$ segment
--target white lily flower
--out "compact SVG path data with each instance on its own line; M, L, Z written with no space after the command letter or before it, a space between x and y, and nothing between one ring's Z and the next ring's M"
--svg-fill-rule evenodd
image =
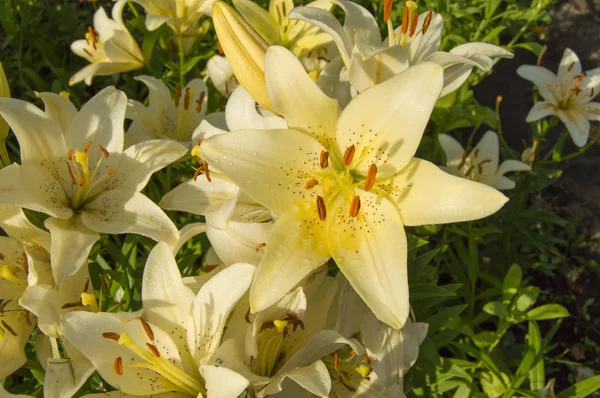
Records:
M223 344L216 352L211 361L214 366L225 367L239 374L250 382L257 397L276 396L290 396L292 390L304 391L325 398L331 390L331 375L336 374L337 360L341 353L348 354L354 350L359 356L364 354L364 348L354 340L345 339L338 333L332 330L326 330L326 317L336 292L327 286L308 297L301 287L284 297L273 306L250 316L247 300L239 303L234 312Z
M85 67L73 75L69 81L69 85L73 85L83 80L89 86L94 76L105 76L144 68L144 58L139 46L123 22L122 15L127 0L119 0L113 6L111 20L101 6L94 15L94 27L89 27L84 40L75 41L71 46L72 51L77 55L88 60L91 64Z
M281 47L273 46L268 50L265 62L267 83L274 108L284 117L290 128L285 130L247 130L217 135L203 141L199 148L200 156L230 178L250 197L279 215L274 225L250 293L252 312L260 311L272 305L301 280L332 257L360 295L381 320L397 328L402 327L408 315L408 291L406 269L406 241L403 226L464 221L484 217L497 211L507 200L501 193L487 186L446 174L430 162L413 157L442 86L442 67L432 63L418 65L355 98L341 113L337 102L322 93L293 54Z
M43 223L52 234L51 253L55 281L60 284L86 263L90 248L99 238L99 233L137 233L159 241L177 241L177 229L160 208L140 192L152 174L185 154L186 148L174 141L154 140L134 145L123 151L123 126L126 104L125 94L109 86L89 101L72 119L67 130L63 132L61 123L27 102L13 99L0 99L0 113L13 129L21 148L21 165L13 164L0 170L0 203L14 204L50 215Z
M130 100L128 106L126 117L134 121L125 136L126 147L152 139L169 139L182 143L191 150L192 145L193 133L203 120L218 117L218 114L206 115L208 103L208 88L202 79L193 79L183 88L178 85L173 100L168 88L162 81L150 76L138 76L134 78L144 83L149 89L149 102L147 107L138 101Z
M145 25L148 30L152 31L157 29L164 24L167 23L176 34L188 34L195 29L200 18L204 16L210 16L212 6L216 0L131 0L141 5L147 13L145 21Z
M103 379L123 393L139 396L147 396L170 392L179 392L180 396L237 397L237 393L231 392L246 389L247 382L233 372L206 364L219 345L229 313L248 288L254 273L254 267L248 264L239 263L224 269L204 283L196 295L183 282L169 246L161 241L151 252L146 263L142 285L143 319L139 311L134 320L129 313L98 313L74 312L63 317L62 328L65 337L93 363Z
M288 49L299 58L304 58L313 52L321 57L327 55L322 47L332 42L331 36L321 31L319 27L303 21L290 19L288 16L290 11L295 8L293 0L270 0L268 12L251 0L233 0L234 5L238 11L244 18L261 36L269 45L279 45ZM303 6L329 11L333 5L329 0L317 0ZM322 64L311 64L308 72L316 71L315 78L321 68ZM318 69L313 69L316 65Z
M544 100L535 103L527 116L526 121L531 122L553 115L557 117L563 122L575 144L579 147L584 146L589 139L590 121L600 121L600 102L591 102L600 92L600 68L596 68L586 72L582 71L581 64L577 56L571 49L566 48L560 62L557 75L542 66L523 65L516 70L518 75L534 83Z
M49 242L49 234L30 223L19 206L0 205L0 226L8 236L0 237L0 357L4 360L0 361L0 379L3 379L22 366L26 361L24 348L34 327L35 319L31 314L19 305L19 299L28 286L43 283L52 282L52 277L47 249Z
M336 43L340 53L341 61L332 66L320 83L325 92L331 95L338 85L345 80L359 92L386 80L411 66L424 62L435 62L444 67L444 85L439 96L443 96L457 89L469 76L474 66L486 71L491 69L493 62L492 57L512 58L511 53L499 47L484 43L469 43L461 45L447 52L439 51L444 20L441 16L430 11L419 16L416 11L418 5L413 1L406 1L403 19L407 23L394 30L390 18L392 0L386 1L384 18L388 24L389 38L382 40L375 17L360 5L347 0L331 0L345 11L346 17L343 27L332 14L321 10L299 7L290 12L289 17L313 24L329 34ZM331 75L338 77L332 82Z
M374 315L364 304L345 278L339 273L336 281L340 286L340 294L338 298L338 321L336 328L345 336L359 335L360 343L365 347L368 358L370 371L367 378L352 372L342 373L342 379L333 383L333 397L352 397L356 396L390 398L405 397L403 389L403 376L416 361L418 357L419 347L427 335L428 325L424 323L416 323L409 320L402 329L394 329L376 319Z
M208 61L206 66L210 78L213 84L222 95L226 97L229 97L239 84L239 83L235 77L230 65L226 57L219 55L213 55Z
M516 160L506 160L499 165L499 153L500 149L498 135L492 131L487 131L476 146L470 152L466 152L460 143L451 136L444 134L439 134L439 141L446 155L446 171L454 175L486 184L500 190L507 189L512 189L516 186L515 182L504 176L507 172L522 171L530 171L531 167L523 162Z

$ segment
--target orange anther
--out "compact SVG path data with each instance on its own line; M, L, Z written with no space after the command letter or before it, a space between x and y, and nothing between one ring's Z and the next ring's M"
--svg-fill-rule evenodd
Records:
M103 338L113 340L118 342L120 338L120 336L118 333L112 332L106 332L101 334Z
M72 171L69 163L67 162L65 162L67 166L68 171L71 182L74 186L76 183L76 181Z
M406 33L408 29L409 20L408 22L409 15L409 11L407 7L405 7L403 11L402 22L401 27L400 29L402 34L406 34Z
M201 112L203 101L205 96L205 92L203 91L202 91L199 96L197 101L196 102L196 112L199 113Z
M72 157L75 153L75 151L74 150L70 150L67 155L68 160L70 161Z
M356 149L354 145L350 145L352 146L347 147L343 156L343 162L345 166L349 166L352 162Z
M187 88L186 89L184 99L184 110L188 110L190 105L190 103L191 91L189 87Z
M316 202L317 206L317 210L319 218L322 222L326 220L326 209L325 205L324 200L321 196L317 196Z
M393 8L393 0L384 0L384 21L387 22L390 20L392 8Z
M429 11L426 16L424 21L422 29L422 33L424 34L428 31L432 18L432 11Z
M102 151L104 157L107 158L108 158L109 154L108 152L102 145L98 144L98 148Z
M85 146L83 151L86 152L88 152L89 148L91 147L92 143L90 140Z
M409 33L409 37L412 37L416 31L416 30L418 23L418 17L419 17L417 12L416 11L413 15L412 19Z
M311 189L315 187L318 183L318 181L316 179L312 178L305 184L305 189Z
M139 318L145 332L150 340L154 341L154 335L153 331L151 327L142 317Z
M266 247L267 244L265 243L260 243L256 245L254 249L255 249L256 253L257 252L262 248Z
M377 167L374 163L370 165L368 172L367 177L365 180L364 189L365 191L369 191L374 185L377 171Z
M177 84L176 86L176 90L174 100L175 106L178 107L179 105L180 99L182 95L182 88L180 84Z
M113 366L114 370L117 375L122 376L124 371L123 367L122 358L123 357L117 357L114 362Z
M321 168L324 169L328 167L328 164L329 152L322 150L319 157L319 163Z
M146 343L146 346L153 356L157 358L160 358L160 354L156 346L152 344L148 343Z
M352 200L349 213L351 217L355 217L357 216L361 206L360 196L355 196Z

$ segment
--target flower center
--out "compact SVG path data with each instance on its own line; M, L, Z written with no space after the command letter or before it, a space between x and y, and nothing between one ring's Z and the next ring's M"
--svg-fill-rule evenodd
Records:
M88 195L97 185L115 173L111 168L106 173L101 173L100 167L104 158L108 158L109 154L107 150L98 143L98 148L102 153L93 169L90 169L89 162L89 149L92 145L91 141L86 144L83 151L78 151L70 150L67 155L67 159L66 164L71 182L74 188L74 193L71 198L71 205L73 209L79 208L84 202Z
M182 86L178 84L175 93L174 102L176 109L176 114L175 119L167 115L163 118L164 124L162 127L163 135L178 141L189 141L193 130L198 126L192 125L190 127L190 122L194 114L202 112L202 107L205 96L205 92L202 90L194 102L194 91L188 87L183 94Z
M293 314L287 314L286 318L264 322L260 327L258 339L258 353L256 358L252 361L251 366L253 372L261 376L270 377L277 373L285 361L288 347L285 343L289 341L290 336L299 330L304 330L304 323Z
M564 99L558 103L558 109L566 110L572 107L576 99L580 94L584 92L581 86L584 80L587 76L587 72L582 72L582 73L574 77ZM595 94L593 86L592 88L591 86L589 95L591 100ZM573 67L574 63L569 67L569 71Z
M482 180L483 172L483 165L491 162L491 159L480 160L478 159L479 151L479 148L477 148L470 157L467 152L464 152L461 162L458 167L458 173L465 178L475 181L479 182Z
M409 0L405 2L405 7L403 12L402 23L399 31L396 35L391 19L391 13L393 5L393 0L384 0L384 21L388 24L389 46L398 45L405 47L409 47L410 43L415 36L421 34L425 35L429 28L432 17L432 13L430 10L426 16L421 29L417 32L417 28L419 17L418 13L416 12L418 7L416 2Z
M18 292L15 292L15 296L10 298L17 297L22 289L28 285L27 279L28 271L28 266L26 254L23 252L23 257L21 262L17 262L1 254L0 255L0 281L4 281L7 283L0 283L1 288L6 288L17 289ZM2 297L5 299L8 297Z
M373 369L370 367L371 359L368 355L359 356L349 347L347 346L339 350L322 358L333 380L335 380L346 389L352 392L356 392L359 385L365 380L370 381L369 375Z
M104 46L99 34L93 27L89 26L86 35L85 33L86 46L83 50L90 58L90 62L93 63L102 62L108 60L108 58L104 50Z
M139 357L139 361L127 365L123 365L122 357L115 358L114 363L114 370L117 375L122 376L127 368L139 368L148 369L160 375L172 383L175 387L177 391L189 394L195 397L199 394L207 394L203 384L203 380L199 380L188 374L161 355L160 351L156 344L151 326L144 320L140 318L144 330L150 342L146 342L145 346L141 347L135 343L128 333L119 334L112 332L106 332L101 335L105 338L114 341L128 349Z

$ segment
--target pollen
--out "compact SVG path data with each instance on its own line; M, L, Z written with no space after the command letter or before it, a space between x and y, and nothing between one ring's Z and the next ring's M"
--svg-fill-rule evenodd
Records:
M425 17L422 29L422 33L423 35L426 34L429 28L432 18L432 11L429 11Z
M365 179L364 190L366 191L370 191L374 185L376 177L377 170L377 166L373 163L374 164L371 164L368 171L367 178Z
M352 146L347 147L343 156L343 163L345 166L349 166L352 162L356 151L355 145L350 145Z
M385 22L389 21L391 17L391 13L393 6L393 0L384 0L384 20Z
M325 205L324 200L321 196L317 196L316 202L317 206L317 210L319 218L322 222L326 220L326 209Z
M104 157L107 158L109 157L109 153L102 145L98 144L98 148L102 151Z
M146 346L152 355L156 358L160 358L160 354L156 346L152 344L148 343L146 343Z
M122 360L122 357L116 357L113 366L114 370L117 375L122 376L124 372Z
M315 187L318 183L318 182L315 178L311 178L305 185L305 189L307 189L309 190Z
M154 337L154 333L151 327L143 318L139 318L143 328L145 332L150 340L154 341L155 335Z
M360 196L354 196L352 200L349 213L352 218L357 217L358 214L361 206Z
M411 37L415 34L418 22L418 13L414 13L413 15L409 33L409 37Z
M329 152L322 150L319 157L319 162L321 169L324 169L328 167Z
M121 336L117 333L113 332L104 332L106 333L102 333L102 337L106 339L113 340L118 342Z
M408 23L409 13L408 8L405 7L403 11L402 21L401 26L401 32L403 35L406 34L406 33L408 29Z

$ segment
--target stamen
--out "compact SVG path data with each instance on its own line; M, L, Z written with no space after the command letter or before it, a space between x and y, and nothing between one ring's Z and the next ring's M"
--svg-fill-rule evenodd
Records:
M306 183L305 188L306 189L311 189L315 187L318 183L318 181L316 179L312 178Z
M571 72L575 64L575 62L574 62L568 67L568 71Z
M25 311L25 320L28 326L33 326L33 322L31 320L31 313L29 311Z
M317 196L316 202L317 204L317 210L319 218L322 222L326 220L326 209L325 205L324 200L321 196Z
M367 355L363 355L362 358L364 362L365 360L365 363L370 364L372 359L371 357Z
M8 281L16 285L23 286L27 286L27 281L24 280L17 277L10 271L8 265L3 265L5 266L0 267L0 279L3 279Z
M255 246L255 251L257 252L262 248L266 247L267 243L260 243Z
M72 159L72 157L75 153L75 151L73 150L69 150L67 156L68 160L71 161Z
M102 145L98 144L98 148L102 151L104 157L107 158L109 157L109 153L108 152Z
M184 110L188 111L190 104L191 91L189 87L187 88L186 88L184 100Z
M157 347L152 344L148 343L146 343L146 346L151 353L155 358L160 358L160 354L157 348Z
M400 30L403 35L406 34L406 33L408 29L408 25L409 11L407 7L405 7L403 11L402 22Z
M479 153L480 148L476 148L474 153L474 157L477 158Z
M60 308L65 309L75 308L78 307L83 306L83 305L80 300L76 302L68 303L65 304Z
M0 303L0 314L4 314L5 309L8 304L12 301L12 299L8 299L8 300L3 301L1 305Z
M418 13L415 12L413 15L410 29L409 36L410 37L412 37L414 34L416 30L418 22Z
M87 291L89 287L90 280L91 279L87 278L83 288L82 292L87 292Z
M103 338L113 340L118 342L121 336L117 333L113 332L106 332L101 334Z
M219 41L217 41L217 50L219 54L223 55L224 53L223 49Z
M122 376L124 371L122 361L122 357L117 357L114 362L114 365L113 365L115 373L120 376Z
M343 162L345 166L349 166L351 164L356 150L355 145L350 145L352 146L347 147L343 156Z
M374 185L377 171L377 167L374 163L370 165L368 172L367 177L365 181L364 187L363 187L365 191L367 191L371 190Z
M180 99L182 95L182 88L180 84L177 84L176 87L176 91L174 99L175 106L178 107L179 105Z
M208 162L206 161L203 162L204 168L204 174L208 182L212 182L210 175L208 164Z
M83 48L83 51L88 55L91 57L93 57L92 53L90 53L87 49Z
M198 100L196 102L196 112L199 113L201 112L203 101L205 96L205 92L203 91L202 91L199 96Z
M83 152L86 152L87 153L92 144L92 143L90 140L85 146Z
M3 320L2 319L1 323L4 328L14 336L18 336L16 332Z
M197 178L202 171L204 171L204 166L202 165L196 169L194 174L193 179L195 182L197 179Z
M68 173L72 184L75 185L76 185L77 182L76 181L73 173L71 169L70 165L66 160L65 162L66 164L68 169Z
M153 331L151 327L142 317L139 318L141 322L145 332L150 340L153 341L155 337Z
M110 176L114 175L114 171L113 169L109 169L107 173L109 176Z
M422 32L423 36L427 32L431 22L432 18L432 11L429 11L426 16L424 21L422 29Z
M323 170L324 169L328 167L328 164L329 152L322 150L320 154L319 159L320 166Z
M282 8L282 15L283 17L287 16L287 14L286 5L284 1L282 4L281 2Z
M384 0L384 21L387 22L389 21L391 17L391 13L393 6L393 0Z
M349 213L352 218L353 216L353 218L357 216L360 209L361 203L360 198L359 196L355 196L352 200Z
M595 95L593 94L595 93L594 91L594 87L591 87L590 90L590 96L592 99Z

